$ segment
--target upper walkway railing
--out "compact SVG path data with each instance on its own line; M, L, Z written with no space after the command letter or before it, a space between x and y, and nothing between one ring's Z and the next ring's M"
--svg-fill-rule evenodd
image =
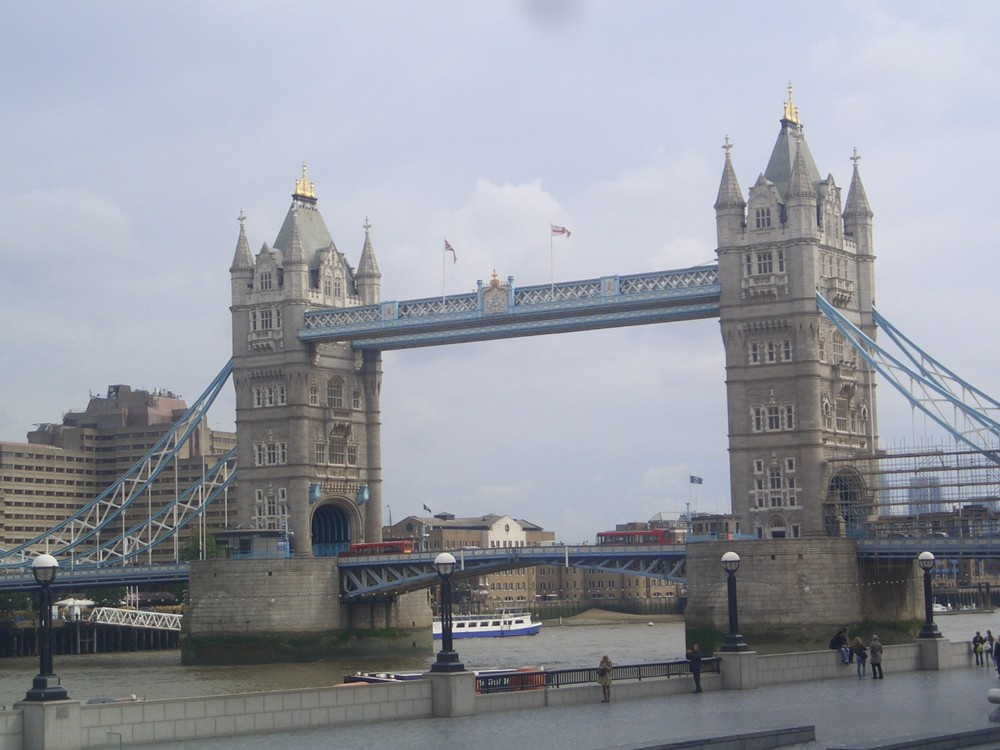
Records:
M302 341L350 341L354 349L397 349L673 321L719 317L720 286L717 266L709 265L675 270L574 281L517 288L511 276L504 284L495 277L489 285L480 281L476 291L464 294L400 301L385 301L375 305L306 312L304 328L297 334Z

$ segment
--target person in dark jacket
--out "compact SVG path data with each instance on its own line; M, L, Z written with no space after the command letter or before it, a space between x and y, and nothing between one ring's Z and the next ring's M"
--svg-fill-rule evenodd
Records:
M698 643L694 643L691 650L687 654L687 658L689 662L689 669L694 680L695 688L694 693L703 693L700 682L700 678L702 663L702 655L700 651L700 647Z
M883 675L882 670L882 655L883 647L879 639L878 635L873 635L869 648L873 679L882 679Z

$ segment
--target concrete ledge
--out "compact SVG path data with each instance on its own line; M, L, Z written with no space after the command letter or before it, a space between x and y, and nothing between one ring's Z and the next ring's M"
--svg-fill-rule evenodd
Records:
M827 750L950 750L954 748L963 748L1000 742L1000 727L990 727L982 729L972 730L948 734L909 735L894 739L831 747Z
M803 743L815 741L815 725L772 729L732 735L688 738L652 744L616 746L610 750L765 750Z

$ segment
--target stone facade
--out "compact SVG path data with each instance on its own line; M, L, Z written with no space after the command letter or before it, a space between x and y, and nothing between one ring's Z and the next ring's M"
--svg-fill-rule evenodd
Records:
M379 351L360 352L343 343L306 344L298 340L306 311L373 304L379 302L380 276L367 225L357 271L337 249L319 211L311 182L302 176L296 183L291 205L273 246L264 244L255 258L251 253L242 219L231 271L233 351L240 483L237 493L238 519L243 528L289 530L295 556L334 556L350 543L381 541L381 478L379 393L382 357Z
M338 649L379 651L392 646L393 639L405 638L407 646L430 647L432 615L426 591L419 591L383 601L347 605L340 602L339 572L336 560L317 558L279 558L252 560L211 560L191 563L190 602L185 609L182 657L186 663L225 663L312 660L329 656ZM399 631L380 638L369 637L372 631Z
M726 633L728 622L727 576L719 561L725 552L734 551L741 557L740 567L736 573L739 625L748 642L752 642L751 633L771 641L779 641L784 637L793 642L814 637L817 632L830 635L839 627L867 619L862 604L858 562L854 542L846 539L783 539L690 543L687 552L688 602L685 615L688 628L711 627Z
M715 205L717 221L721 332L725 348L728 404L731 498L733 514L742 518L744 530L765 539L838 534L872 514L876 489L865 484L865 457L873 454L877 443L874 375L817 308L817 291L869 336L873 336L874 262L871 230L872 216L858 172L857 157L846 203L841 209L841 190L830 175L823 180L810 154L790 91L777 141L767 166L744 199L730 158L728 138L722 180Z

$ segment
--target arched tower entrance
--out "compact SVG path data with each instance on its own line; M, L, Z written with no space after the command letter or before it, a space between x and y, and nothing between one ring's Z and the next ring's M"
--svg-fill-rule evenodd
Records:
M317 508L313 514L311 524L311 540L312 556L317 557L334 557L347 549L352 540L351 523L347 513L339 506L333 503L328 503Z

